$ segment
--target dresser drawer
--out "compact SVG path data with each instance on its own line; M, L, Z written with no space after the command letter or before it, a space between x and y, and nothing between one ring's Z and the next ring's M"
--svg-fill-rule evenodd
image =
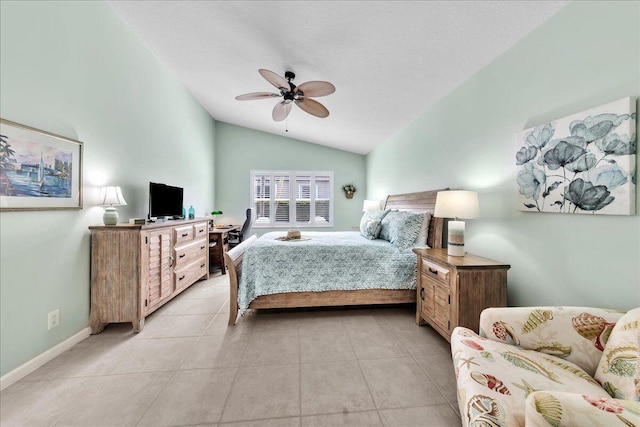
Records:
M174 271L175 283L176 289L180 289L190 285L200 278L207 274L206 267L206 260L202 259L191 264L187 265L183 268Z
M191 225L187 225L174 228L174 241L176 246L178 246L185 243L190 242L194 239L194 227Z
M204 238L182 246L176 247L174 256L175 260L175 269L179 269L186 265L194 262L200 259L205 259L207 252L207 242Z
M448 285L450 282L450 270L447 268L431 262L423 258L421 261L421 271L424 276L437 280Z
M208 234L208 223L204 222L202 223L198 223L193 225L194 231L194 239L198 239L206 237Z

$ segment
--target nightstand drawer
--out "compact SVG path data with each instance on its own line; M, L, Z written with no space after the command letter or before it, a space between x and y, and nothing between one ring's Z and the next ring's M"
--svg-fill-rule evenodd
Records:
M431 262L423 258L421 261L421 271L424 276L437 280L448 285L450 282L450 271L446 268L439 265Z

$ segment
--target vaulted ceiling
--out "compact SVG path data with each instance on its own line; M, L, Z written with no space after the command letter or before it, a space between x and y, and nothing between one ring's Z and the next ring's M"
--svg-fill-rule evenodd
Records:
M565 6L567 1L298 1L108 1L110 5L216 120L362 154L366 154L437 102ZM330 109L330 117L322 119L310 115L295 107L286 122L273 122L271 114L276 98L238 102L234 97L248 92L271 91L275 89L257 73L262 67L283 75L289 69L296 74L296 83L314 80L326 80L337 86L334 94L316 99Z

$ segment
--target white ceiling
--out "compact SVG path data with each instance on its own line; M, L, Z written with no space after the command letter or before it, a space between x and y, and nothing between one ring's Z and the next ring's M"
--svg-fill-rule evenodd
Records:
M270 115L276 100L235 101L235 95L275 89L257 73L258 68L266 68L283 76L286 69L296 72L296 84L311 80L327 80L336 86L336 93L316 99L330 109L331 115L325 119L316 118L295 107L288 119L289 137L363 154L369 152L493 60L566 5L568 1L366 1L307 1L303 2L275 1L108 1L109 5L172 71L216 120L285 136L285 122L274 122Z

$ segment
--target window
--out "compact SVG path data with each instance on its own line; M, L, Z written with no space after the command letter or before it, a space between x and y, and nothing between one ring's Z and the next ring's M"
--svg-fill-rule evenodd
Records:
M251 171L251 180L252 184L251 199L256 212L255 228L294 227L333 227L333 172L298 172L276 171Z

